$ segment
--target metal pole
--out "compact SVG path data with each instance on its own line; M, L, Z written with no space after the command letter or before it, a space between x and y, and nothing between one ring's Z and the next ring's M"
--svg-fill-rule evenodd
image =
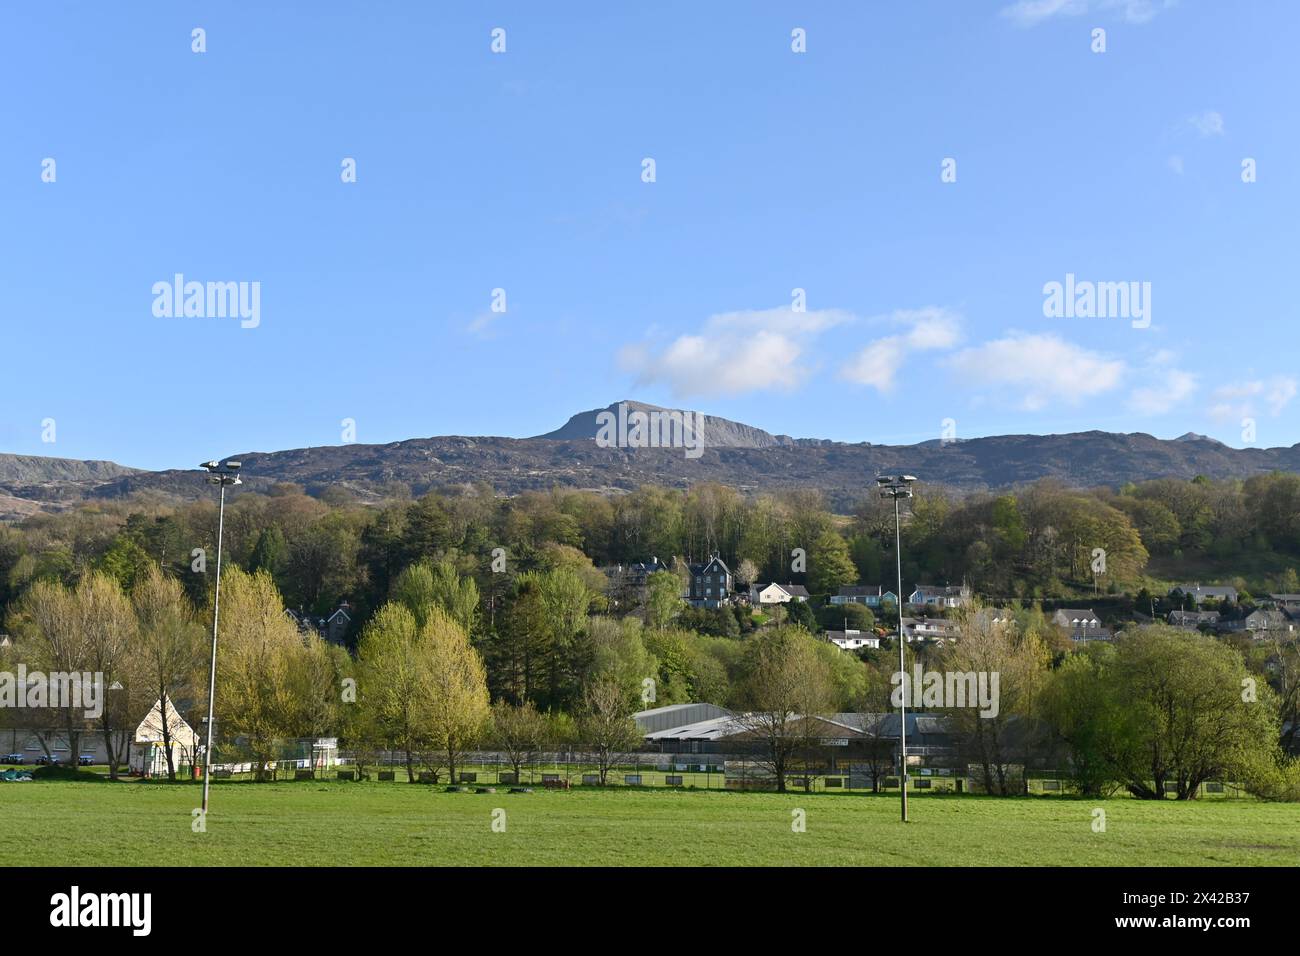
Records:
M212 643L210 671L208 711L204 763L204 781L202 803L202 811L204 818L208 809L211 772L211 764L214 712L215 682L218 636L220 579L222 554L222 540L224 524L224 510L225 480L223 475L220 487L219 523Z
M902 695L900 699L900 776L901 820L908 823L907 796L906 701L908 682L905 661L905 644L903 618L903 593L901 573L901 531L898 493L895 488L894 495L896 526L896 554L898 593L898 633L900 670Z

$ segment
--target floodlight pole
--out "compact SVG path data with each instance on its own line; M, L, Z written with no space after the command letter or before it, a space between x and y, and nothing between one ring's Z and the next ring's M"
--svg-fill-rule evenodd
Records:
M215 695L216 668L218 640L219 610L225 492L227 486L242 484L235 472L240 468L240 462L229 462L219 466L217 462L209 462L204 465L212 474L209 481L220 485L219 500L219 516L211 655L210 665L208 706L203 780L202 815L205 819L209 806Z
M905 661L905 645L903 619L903 593L901 573L901 530L899 504L899 496L894 494L896 537L896 562L898 594L898 610L899 618L898 627L899 661L902 694L900 700L900 778L901 822L908 823L907 792L906 701L908 682Z
M917 479L909 475L880 476L876 479L882 497L893 497L895 512L897 592L899 663L900 691L900 725L899 772L901 815L902 822L908 822L907 791L906 700L909 682L907 676L905 657L905 636L903 619L904 601L901 572L901 523L899 499L912 497L911 483Z

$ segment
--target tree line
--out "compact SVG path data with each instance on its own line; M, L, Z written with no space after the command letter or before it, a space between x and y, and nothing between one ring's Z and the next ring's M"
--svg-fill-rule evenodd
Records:
M227 510L218 727L222 740L239 740L256 761L271 760L283 739L339 735L359 748L400 750L411 771L451 772L466 748L505 739L503 727L530 728L525 738L582 745L611 756L628 748L633 709L698 700L761 714L756 686L763 654L795 654L808 713L885 712L891 649L846 654L811 635L824 628L871 627L870 611L829 606L823 598L843 584L890 582L893 509L867 498L852 516L830 515L814 492L748 499L724 486L702 485L684 492L651 487L611 498L567 490L503 499L478 486L367 507L335 496L324 502L291 487L237 497ZM1149 554L1294 553L1297 477L1269 474L1246 482L1168 481L1083 493L1045 482L1010 494L953 498L929 489L916 498L904 529L905 572L915 579L955 580L1026 596L1009 602L1016 625L1004 675L1006 729L983 720L960 733L991 791L1015 790L1014 767L1051 745L1075 768L1102 768L1103 786L1136 786L1135 749L1126 733L1154 726L1151 720L1114 724L1101 718L1131 711L1137 671L1125 643L1077 652L1032 604L1033 595L1091 573L1092 547L1106 548L1108 576L1137 581ZM67 726L66 731L121 737L159 697L174 700L193 725L206 706L206 639L213 580L204 559L215 553L216 508L207 502L176 506L136 501L88 505L0 529L0 580L15 653L62 670L100 670L122 687L97 728ZM759 627L747 609L688 609L681 600L683 559L719 551L750 580L804 580L817 598L785 609L778 626ZM1297 723L1295 646L1179 635L1149 646L1236 656L1275 724L1250 726L1270 745L1294 746ZM355 626L346 649L327 644L283 614L285 607L325 612L348 597ZM597 566L653 557L682 558L632 594L620 591ZM979 620L947 649L918 645L921 660L997 650L1007 635L981 643ZM1111 694L1063 707L1071 681ZM1198 774L1155 766L1143 769L1154 781L1194 779ZM790 552L808 542L806 574L788 571ZM1064 714L1097 714L1097 725L1067 726Z

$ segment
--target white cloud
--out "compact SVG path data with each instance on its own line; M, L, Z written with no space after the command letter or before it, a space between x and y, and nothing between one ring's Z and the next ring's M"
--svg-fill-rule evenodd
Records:
M1188 118L1188 122L1202 137L1221 136L1225 133L1223 116L1215 110L1208 110Z
M658 350L646 345L630 346L620 353L620 365L637 376L638 384L665 383L678 398L740 394L771 389L794 389L806 379L809 370L801 360L809 347L823 331L854 319L850 313L840 310L795 312L790 306L765 310L747 310L714 315L706 320L699 332L680 336Z
M475 316L465 328L465 331L477 337L485 339L495 337L495 330L492 326L495 321L501 317L501 313L489 311L484 311Z
M854 383L875 388L881 392L889 392L894 384L894 378L909 352L950 349L960 341L960 316L948 310L934 306L916 310L899 310L882 319L893 324L907 326L906 331L879 339L869 344L842 366L839 376Z
M1088 8L1088 0L1017 0L1017 2L1001 9L1001 15L1015 21L1022 26L1032 26L1057 16L1075 16L1085 13Z
M1099 14L1116 12L1125 22L1137 24L1149 22L1160 12L1175 5L1176 0L1018 0L1001 9L1001 15L1024 27L1031 27L1055 18L1079 16L1088 13Z
M1120 385L1126 371L1125 362L1106 357L1070 343L1053 334L1031 334L1012 332L1000 339L963 350L944 361L966 384L1016 394L1021 408L1031 411L1040 410L1052 404L1078 405L1086 400L1113 390Z
M1167 161L1168 167L1174 172L1179 175L1184 174L1184 162L1182 157L1178 155L1171 155Z
M841 368L841 377L860 385L876 388L878 391L885 392L892 390L894 383L894 377L900 366L904 356L904 348L902 340L897 337L889 337L872 343L862 350L849 362Z
M1121 9L1121 15L1126 22L1137 24L1149 22L1162 10L1167 9L1175 5L1178 0L1122 0L1113 0L1103 6Z
M1270 379L1247 380L1223 385L1215 389L1212 394L1214 401L1209 407L1208 414L1217 421L1234 422L1244 418L1255 418L1261 402L1272 417L1278 416L1297 394L1297 379L1289 376L1276 376Z
M1266 398L1269 404L1271 415L1278 416L1286 406L1297 395L1297 382L1295 378L1287 377L1279 377L1268 388Z
M1189 399L1198 387L1196 375L1171 366L1172 357L1165 351L1156 355L1148 365L1136 373L1143 384L1133 390L1130 399L1131 408L1140 414L1153 415L1164 414Z

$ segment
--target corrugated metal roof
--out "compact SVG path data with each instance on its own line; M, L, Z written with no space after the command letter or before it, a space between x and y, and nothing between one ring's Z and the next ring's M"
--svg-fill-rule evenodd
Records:
M633 715L638 728L644 733L666 731L671 729L684 727L716 718L729 716L730 712L723 708L710 703L686 703L665 706L642 711Z
M888 713L840 713L833 715L833 720L853 727L861 732L869 732L876 736L893 737L899 736L899 716L896 711ZM909 712L907 716L907 731L909 735L938 735L951 733L949 718L944 715L921 712Z
M712 740L738 733L743 729L733 716L729 715L686 725L650 732L645 735L647 740L664 740L679 739Z
M674 740L716 740L745 733L752 728L746 726L743 720L734 715L730 714L687 725L649 732L645 734L645 739L651 741ZM835 715L831 717L817 717L811 718L825 724L828 732L819 735L823 737L837 736L840 732L847 736L856 736L862 732L858 724L838 718L845 717L854 717L860 715Z

